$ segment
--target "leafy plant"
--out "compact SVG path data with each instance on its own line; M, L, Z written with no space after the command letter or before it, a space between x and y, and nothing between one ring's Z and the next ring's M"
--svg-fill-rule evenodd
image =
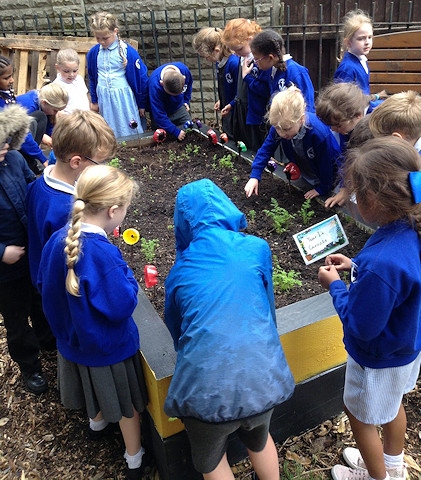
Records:
M276 233L281 234L288 231L291 220L295 218L295 215L291 214L284 208L279 206L278 200L271 198L271 206L272 206L271 210L264 209L263 211L268 217L272 219L273 223Z
M235 186L236 184L237 186L237 184L239 180L239 179L235 174L232 178L232 180Z
M252 209L249 212L250 222L254 223L256 216L256 211Z
M141 239L141 251L145 257L147 263L151 263L154 259L156 254L156 250L159 246L159 242L158 239L156 239L146 240L143 236Z
M116 157L112 159L108 162L108 165L117 168L121 168L121 163L118 157Z
M311 218L315 215L314 211L310 209L311 205L311 199L307 199L302 205L300 209L299 208L298 213L301 217L304 225L308 225L310 222Z
M302 285L302 283L299 279L300 274L292 270L286 272L279 264L278 258L275 254L273 257L273 270L272 279L275 293L285 292L289 292L293 287Z
M234 168L234 164L232 160L232 156L231 154L227 154L225 155L219 159L219 166L223 168L232 169Z

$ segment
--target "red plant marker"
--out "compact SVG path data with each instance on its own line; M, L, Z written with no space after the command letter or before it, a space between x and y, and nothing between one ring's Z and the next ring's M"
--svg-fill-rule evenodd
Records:
M215 131L211 129L210 128L207 132L207 135L212 144L216 145L218 143L218 139Z
M229 139L228 140L228 135L225 133L221 133L220 138L220 142L223 143L227 143Z
M115 237L119 237L120 233L120 226L118 226L114 228L113 232L113 236Z
M156 129L153 135L153 138L155 142L160 143L164 141L166 137L166 131L163 129L159 129L161 128L157 129Z
M285 167L283 171L285 173L288 180L297 180L299 179L301 174L300 171L299 167L294 163L293 162L289 162Z
M157 277L158 273L156 267L153 265L145 265L144 268L144 276L146 288L151 288L157 285L158 283L158 279Z

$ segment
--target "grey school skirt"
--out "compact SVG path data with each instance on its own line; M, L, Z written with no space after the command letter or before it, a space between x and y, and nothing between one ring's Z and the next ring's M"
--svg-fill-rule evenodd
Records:
M102 367L88 367L68 361L58 351L57 362L57 369L58 387L63 405L67 408L76 410L81 409L85 410L90 418L95 418L101 410L104 420L115 423L123 417L133 418L133 406L140 414L144 409L147 403L147 394L139 353L123 361L113 365Z

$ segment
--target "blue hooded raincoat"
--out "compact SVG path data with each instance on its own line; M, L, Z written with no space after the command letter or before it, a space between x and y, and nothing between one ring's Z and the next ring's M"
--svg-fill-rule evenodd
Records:
M165 322L171 333L178 355L175 370L165 403L165 411L169 416L197 418L207 422L222 422L240 419L262 413L287 400L293 393L294 381L283 352L277 333L272 280L272 264L270 248L265 240L238 232L247 226L245 217L219 187L206 178L183 186L177 194L174 219L177 255L175 263L166 280Z

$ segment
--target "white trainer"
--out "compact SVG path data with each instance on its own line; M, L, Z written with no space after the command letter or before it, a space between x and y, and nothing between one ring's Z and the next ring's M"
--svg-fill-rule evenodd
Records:
M346 463L352 468L357 469L361 469L366 470L366 466L362 457L359 450L356 448L350 447L346 447L343 451L342 455Z
M359 470L366 470L366 466L358 448L348 447L343 450L343 457L345 461L351 468ZM390 480L405 480L407 477L407 469L405 463L402 467L394 468L386 468L387 473L389 474Z
M371 480L367 470L361 469L355 469L338 464L334 466L331 470L331 474L334 480Z

